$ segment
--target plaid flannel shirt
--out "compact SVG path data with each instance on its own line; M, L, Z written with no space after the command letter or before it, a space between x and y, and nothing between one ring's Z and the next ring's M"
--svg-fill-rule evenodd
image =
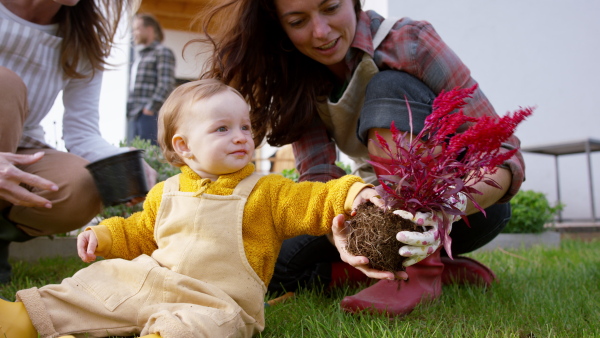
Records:
M131 117L136 116L145 108L156 114L159 110L166 99L175 86L175 56L171 50L157 41L139 51L139 61L134 84L133 90L129 95L127 103L127 115Z
M373 50L372 40L384 18L373 11L360 12L354 40L346 56L346 62L352 73L358 67L363 53L368 53L374 60L379 69L395 69L409 73L422 81L437 94L444 90L449 90L456 87L467 88L477 83L470 75L470 71L450 48L444 43L431 25L425 21L414 21L408 18L399 19L390 32L376 50ZM314 123L293 146L301 181L327 181L344 175L344 171L335 165L336 155L335 143L328 134L324 124L320 120L315 112L317 118ZM512 173L512 183L507 193L498 203L506 202L517 193L525 177L525 166L521 152L517 152L505 165ZM481 90L479 87L464 108L464 114L471 116L497 116L496 112ZM505 151L520 147L520 141L514 135L502 146ZM356 133L354 129L348 133Z

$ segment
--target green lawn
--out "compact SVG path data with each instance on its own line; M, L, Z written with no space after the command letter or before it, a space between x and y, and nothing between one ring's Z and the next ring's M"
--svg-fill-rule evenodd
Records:
M498 275L498 282L488 291L473 287L445 286L443 296L435 302L418 308L406 317L391 320L386 317L365 315L359 316L346 314L339 310L339 303L343 296L355 293L357 289L341 288L330 292L302 291L297 293L295 298L266 309L267 327L260 337L480 337L600 337L600 241L585 242L574 240L563 240L559 248L536 247L528 250L513 250L478 253L469 255L490 266ZM58 282L86 264L73 259L45 259L36 264L14 262L15 280L11 285L0 286L0 294L9 299L14 299L14 292L18 289Z

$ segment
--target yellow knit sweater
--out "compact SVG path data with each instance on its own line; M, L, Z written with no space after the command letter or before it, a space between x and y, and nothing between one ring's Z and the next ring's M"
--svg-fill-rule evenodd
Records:
M330 231L333 218L338 214L344 213L349 214L356 195L366 186L359 177L350 175L326 183L314 182L296 183L279 175L272 174L261 178L249 196L244 211L242 232L246 256L250 265L267 286L273 273L275 263L283 240L303 234L322 235ZM107 258L117 258L132 259L142 254L150 255L158 248L154 236L154 225L162 198L164 181L154 186L148 194L143 206L143 210L127 218L117 217L106 219L97 226L91 228L97 236L99 243L95 254ZM196 192L202 189L204 193L218 195L231 195L237 184L254 171L254 165L250 164L238 172L221 176L214 183L209 179L203 179L186 166L181 168L180 183L180 192Z

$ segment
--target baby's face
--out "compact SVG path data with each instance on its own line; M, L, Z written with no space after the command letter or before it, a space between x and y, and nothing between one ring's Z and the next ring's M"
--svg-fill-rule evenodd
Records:
M252 159L255 145L252 136L248 104L239 96L230 90L226 90L209 98L203 99L193 104L190 112L186 114L178 131L174 138L180 135L188 149L190 153L184 153L182 157L188 166L202 177L216 180L220 175L232 173L245 167Z

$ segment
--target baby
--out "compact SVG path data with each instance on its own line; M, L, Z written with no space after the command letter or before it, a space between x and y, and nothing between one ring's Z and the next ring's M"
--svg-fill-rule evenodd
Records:
M375 191L358 177L350 175L326 183L314 182L296 183L279 175L257 175L251 162L255 148L247 104L238 92L216 80L206 79L184 84L176 89L165 102L159 114L159 141L166 160L181 169L181 173L153 187L146 198L143 210L127 218L113 217L85 230L78 238L78 252L83 261L92 262L99 256L106 258L83 269L60 284L17 291L17 302L0 301L0 337L47 337L74 334L96 337L138 335L145 337L250 337L264 329L264 296L283 240L303 234L322 235L331 232L333 219L339 214L349 214L361 203L368 201L382 205Z

